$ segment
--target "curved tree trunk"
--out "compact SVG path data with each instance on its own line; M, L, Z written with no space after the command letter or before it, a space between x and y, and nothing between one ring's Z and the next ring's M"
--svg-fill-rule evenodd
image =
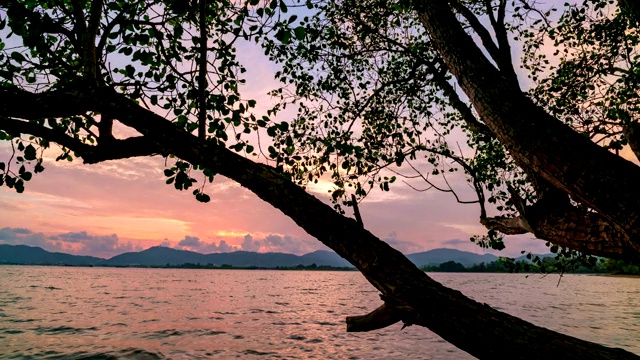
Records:
M532 324L465 297L462 293L442 286L422 272L402 254L364 229L354 220L341 215L285 178L271 167L253 162L222 147L175 128L173 124L110 90L98 91L53 92L36 96L19 90L0 89L0 114L13 118L32 119L82 113L89 110L107 114L142 133L143 139L131 141L133 145L121 144L116 157L126 157L127 150L134 156L142 155L141 144L149 144L147 154L160 152L173 154L191 163L212 169L244 186L291 218L301 227L357 267L370 283L381 292L384 305L369 315L348 318L349 331L371 330L402 321L407 325L415 324L425 326L459 348L478 358L491 359L526 359L555 358L561 353L565 359L638 359L638 356L621 349L613 349L558 333ZM72 139L57 138L81 156L86 153L86 162L98 162L109 158L96 146L83 145ZM41 136L49 131L20 121L0 118L0 128L14 133L21 132ZM31 103L40 105L26 108L19 104Z

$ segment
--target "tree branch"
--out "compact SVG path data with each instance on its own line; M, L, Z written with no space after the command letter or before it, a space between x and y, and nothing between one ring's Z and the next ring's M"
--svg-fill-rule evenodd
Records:
M366 315L354 316L350 316L346 318L347 328L347 332L366 332L381 329L392 325L400 321L404 322L406 327L412 325L416 318L415 310L412 306L402 300L382 295L381 297L384 302L382 305Z
M123 10L110 21L105 27L100 38L96 47L96 59L101 60L104 54L105 46L109 40L109 36L113 30L117 25L121 25L124 19L124 15L125 11Z
M162 153L161 149L143 137L135 137L124 139L113 139L106 143L100 143L97 145L88 145L75 138L71 137L60 131L42 126L35 123L5 118L0 118L0 130L3 130L12 135L26 134L49 140L69 149L81 157L86 164L93 164L105 161L143 156L149 156Z
M356 220L360 226L364 228L364 224L360 213L357 200L355 195L353 194L351 194L351 201L354 211L354 215Z
M84 114L91 110L91 104L84 101L81 92L78 88L73 90L61 89L39 93L32 93L15 87L11 88L4 87L0 89L0 116L35 120L36 119L60 117L66 117Z
M383 303L380 307L368 314L359 316L350 316L346 318L347 332L365 332L384 328L394 324L401 320L399 313L394 307L387 305L387 303Z
M526 213L518 217L511 217L501 216L484 219L480 222L489 229L496 230L509 235L531 233L537 238L587 254L616 259L640 260L640 246L636 243L632 242L627 234L617 226L598 214L584 211L575 207L553 208L539 202L525 209Z
M509 42L508 33L505 26L505 17L507 1L505 0L498 0L498 11L497 18L493 15L492 0L485 0L486 8L489 15L491 24L494 31L497 43L499 60L497 60L502 74L516 86L519 86L517 75L514 68L511 53L511 48Z
M516 86L518 86L518 80L513 66L507 34L504 23L506 0L499 0L498 13L498 18L496 19L493 14L493 8L490 0L485 0L485 7L496 36L497 44L494 42L489 32L471 10L464 5L458 0L449 0L455 10L462 15L480 38L484 47L498 67L502 75Z
M477 119L469 106L462 101L454 88L447 80L445 76L446 71L436 69L434 63L422 62L428 66L433 75L433 80L442 90L445 96L449 98L451 106L458 111L469 128L469 129L478 134L480 134L489 138L494 138L494 136L488 127ZM437 62L443 62L439 58Z
M206 0L199 0L199 23L200 31L199 57L200 55L198 66L199 66L198 85L198 135L200 139L206 139L207 103L207 81L206 77L207 73L207 31L206 14L207 4Z
M98 52L96 48L96 39L98 34L100 22L102 16L103 0L92 0L89 12L89 17L86 32L87 33L82 35L85 61L85 73L92 81L98 81L98 60L99 62Z
M84 49L85 43L81 40L83 36L85 36L87 32L87 26L84 19L85 18L82 4L80 0L71 0L74 25L73 31L81 42L80 46L81 45Z
M494 217L489 217L481 220L480 223L490 230L495 230L507 235L516 235L520 234L533 233L534 231L524 218L521 216L517 217L499 216Z
M108 115L102 114L100 118L100 121L97 125L99 132L99 136L98 141L105 142L110 142L114 140L114 137L112 133L113 127L113 123L114 119Z
M479 20L471 10L465 6L458 0L449 0L449 2L455 10L465 18L471 28L480 38L484 47L498 66L499 68L503 68L501 63L502 59L497 46L494 42L488 30L483 26Z
M86 152L91 146L83 143L82 142L67 135L63 132L42 126L34 123L2 117L0 119L0 130L2 130L13 136L18 136L21 134L26 134L49 140L69 149L75 152L82 153Z

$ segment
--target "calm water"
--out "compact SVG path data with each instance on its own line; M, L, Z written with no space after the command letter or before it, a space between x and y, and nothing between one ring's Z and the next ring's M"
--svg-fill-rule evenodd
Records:
M369 333L345 333L344 316L367 313L381 304L376 290L357 272L336 272L81 268L0 266L0 359L199 359L203 358L284 359L469 359L469 355L456 349L425 328L410 327L400 331L400 325ZM640 353L640 278L627 278L571 275L565 276L557 288L558 276L526 276L518 274L431 274L434 278L476 299L540 325L586 339Z

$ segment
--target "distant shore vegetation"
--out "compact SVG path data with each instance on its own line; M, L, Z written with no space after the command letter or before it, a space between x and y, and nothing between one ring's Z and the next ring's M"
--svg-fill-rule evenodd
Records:
M551 273L555 272L564 273L597 274L628 275L640 275L640 266L626 261L609 259L603 259L592 266L580 266L572 268L552 257L541 258L537 263L522 261L509 262L503 259L487 263L475 264L467 267L455 261L449 261L436 265L429 265L421 266L420 269L426 272L454 272L483 273L511 273L515 272L532 273Z
M260 266L236 266L228 264L210 264L192 263L176 264L154 265L126 264L128 265L110 265L98 264L94 265L54 263L20 263L2 262L0 265L25 266L54 266L77 267L91 267L114 268L142 268L165 269L206 269L229 270L307 270L330 271L358 271L353 267L345 267L311 264L312 265L281 266L270 267Z
M588 274L633 275L640 275L640 265L620 260L602 259L595 265L591 267L579 266L571 269L552 257L542 258L538 263L523 261L507 261L503 259L466 266L455 261L449 261L433 265L424 265L419 267L423 272L471 273L565 273ZM226 264L209 264L194 263L154 265L140 265L136 264L124 265L77 265L46 263L19 264L3 263L1 265L42 266L96 267L113 268L143 268L166 269L202 269L225 270L278 270L333 271L358 271L353 267L345 267L313 264L307 265L264 267L266 266L241 266Z

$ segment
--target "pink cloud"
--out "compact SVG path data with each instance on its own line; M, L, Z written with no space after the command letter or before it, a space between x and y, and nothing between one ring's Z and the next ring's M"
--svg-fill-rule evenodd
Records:
M214 253L224 253L238 250L228 245L226 241L222 239L217 245L215 242L209 243L203 242L197 237L189 236L185 236L184 239L179 241L175 248L189 250L205 254Z
M90 235L86 231L56 234L57 235L48 235L42 232L34 232L30 229L5 227L0 230L0 243L12 245L24 245L40 247L48 251L69 253L77 255L87 255L107 258L124 252L137 251L142 250L142 247L134 244L130 241L124 241L120 239L115 234L107 235Z

